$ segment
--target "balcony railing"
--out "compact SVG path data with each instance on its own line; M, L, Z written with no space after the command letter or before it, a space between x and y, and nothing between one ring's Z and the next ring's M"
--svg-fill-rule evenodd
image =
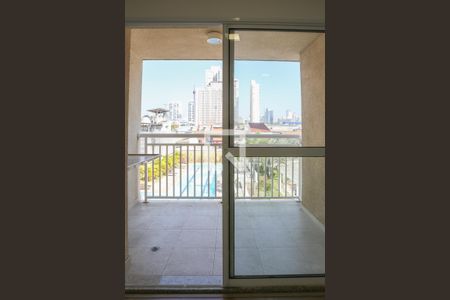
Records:
M140 141L141 151L147 154L160 154L160 157L140 167L141 188L143 188L145 200L152 199L218 199L222 197L222 147L220 134L209 135L211 141L205 141L205 135L201 133L141 133L138 137ZM243 157L236 160L234 176L234 190L235 198L256 199L256 198L285 199L299 199L301 168L301 160L297 157Z

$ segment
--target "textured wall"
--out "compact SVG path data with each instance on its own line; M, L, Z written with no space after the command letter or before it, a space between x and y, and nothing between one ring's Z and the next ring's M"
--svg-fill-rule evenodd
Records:
M128 110L128 153L131 154L138 153L138 141L137 136L140 130L141 112L141 93L142 71L142 59L134 52L133 48L134 42L133 38L134 38L133 32L131 29L130 44L130 55L129 78ZM129 209L138 202L139 198L138 187L138 168L131 168L128 172L128 178L127 182L128 192L128 209Z
M302 120L303 138L302 140L303 146L325 146L325 38L324 34L320 34L315 40L300 53L301 69L302 101Z
M300 53L301 67L302 101L302 106L303 146L325 146L325 36L322 34ZM325 158L303 158L302 165L302 197L303 205L323 224L325 224Z
M302 199L304 207L320 221L325 226L325 158L319 157L321 158L303 158L302 167Z

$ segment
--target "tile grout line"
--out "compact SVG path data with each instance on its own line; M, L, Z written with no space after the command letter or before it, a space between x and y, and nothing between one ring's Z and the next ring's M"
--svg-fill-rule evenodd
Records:
M169 263L170 257L171 259L174 251L174 247L175 249L176 245L172 245L172 247L170 249L170 253L166 261L163 269L161 273L161 276L164 276L164 273ZM177 243L180 238L182 230L181 229L177 238Z
M219 236L221 240L222 238L222 231L220 226L222 222L221 213L222 206L219 204L217 208L216 219L217 217L216 228L216 238L214 252L214 258L212 271L211 276L215 276L214 272L216 263L216 253L218 248L218 244Z
M218 229L217 223L216 225L215 236L215 240L213 254L213 262L211 271L210 276L214 276L214 269L216 262L216 251L217 245ZM217 215L219 214L217 210Z

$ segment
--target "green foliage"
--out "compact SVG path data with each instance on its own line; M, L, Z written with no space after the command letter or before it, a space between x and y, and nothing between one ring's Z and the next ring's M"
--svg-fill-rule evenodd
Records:
M186 164L188 159L187 151L184 148L183 151L177 150L173 153L166 156L164 155L159 158L148 164L148 179L150 183L153 179L153 170L154 172L154 179L158 179L160 175L165 176L175 169L180 167L180 159L182 164ZM203 158L203 163L207 163L208 161L212 164L215 162L214 151L212 148L208 158L207 151L204 150L202 157L198 147L195 157L195 163L200 163ZM140 180L145 180L145 168L142 164L139 169L140 175ZM192 147L189 153L189 163L194 163L194 152ZM218 150L216 154L217 163L220 163L222 159L222 151ZM166 160L167 162L167 169L166 166Z
M259 187L259 195L263 197L265 195L268 197L272 197L272 196L276 197L279 195L284 195L284 189L283 191L284 185L280 181L280 172L279 167L283 168L284 164L288 163L286 159L281 159L281 167L278 159L272 169L272 162L273 164L272 158L268 158L266 162L266 167L264 167L264 162L262 159L259 164L255 166L258 174L258 180L253 184L255 184L254 188L255 194L258 193L258 185ZM264 190L264 176L266 176L266 186ZM272 176L273 178L273 196L272 194Z
M153 170L155 179L159 178L160 174L161 176L165 176L172 170L180 165L180 153L178 150L174 152L176 153L169 154L156 159L151 163L148 164L148 180L151 181L153 180ZM139 170L140 174L140 179L145 181L145 169L144 165L141 165ZM161 169L161 173L160 172Z

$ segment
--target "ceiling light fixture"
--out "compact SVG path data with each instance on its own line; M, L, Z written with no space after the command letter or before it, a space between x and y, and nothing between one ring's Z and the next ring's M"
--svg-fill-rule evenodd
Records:
M235 33L230 33L229 35L229 39L232 40L236 41L240 41L240 37L239 34Z
M212 45L218 45L222 43L222 34L220 32L214 31L212 31L207 33L208 39L207 37L207 42Z

